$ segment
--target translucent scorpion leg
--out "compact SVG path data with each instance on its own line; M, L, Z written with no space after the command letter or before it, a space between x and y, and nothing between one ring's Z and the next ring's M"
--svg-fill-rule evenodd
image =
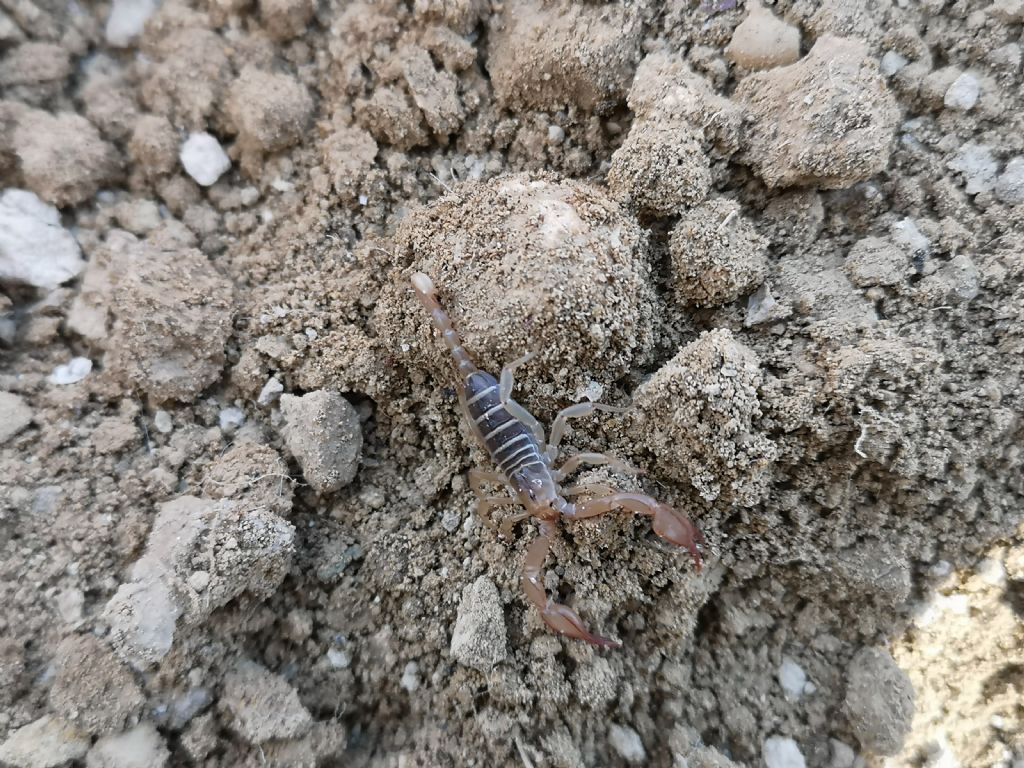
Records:
M532 433L540 446L543 447L545 443L544 431L537 419L522 406L512 399L511 395L514 388L514 371L534 358L536 353L531 351L519 358L505 365L501 371L499 383L499 392L500 400L510 414L526 426Z
M530 512L521 512L509 516L502 521L499 530L499 535L503 538L508 539L512 539L515 526L520 522L530 517ZM512 504L519 503L512 499Z
M511 395L514 388L514 371L534 358L536 353L531 351L504 366L500 374L499 387L500 398L503 403L511 399Z
M507 487L507 480L500 472L482 470L474 468L469 470L468 475L468 481L471 488L475 495L480 499L487 497L487 492L484 486L485 483L492 483L503 487Z
M699 529L684 515L671 507L643 494L618 492L609 495L588 500L575 505L573 509L564 513L567 518L575 520L593 517L617 510L622 510L651 517L653 530L661 538L677 546L684 547L688 550L698 571L702 568L702 558L699 546L704 543L704 538Z
M543 583L543 565L549 551L554 528L548 524L542 524L540 534L530 545L523 566L521 582L527 598L539 611L542 619L555 632L602 647L621 647L620 643L594 634L589 631L580 616L567 606L554 602L548 598Z
M592 453L585 452L575 454L566 460L562 467L554 473L555 480L559 482L579 469L581 465L600 466L606 465L619 472L631 475L639 475L640 471L626 462L616 457L601 453Z
M597 411L612 413L623 413L630 409L598 403L586 402L569 406L558 413L552 424L547 450L548 458L553 461L558 456L558 448L565 433L568 419L585 417Z
M498 507L505 506L513 506L518 504L517 500L509 496L491 496L478 498L476 512L482 518L487 526L493 530L497 527L491 514L492 510ZM505 525L507 521L503 521L500 531L504 536Z

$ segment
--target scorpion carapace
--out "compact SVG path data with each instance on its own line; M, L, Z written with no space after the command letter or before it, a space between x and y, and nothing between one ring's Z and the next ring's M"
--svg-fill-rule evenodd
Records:
M591 633L575 611L548 598L543 583L542 571L559 519L580 520L620 509L652 518L652 528L659 537L688 550L698 571L702 563L700 548L704 536L685 515L645 494L618 492L605 486L590 485L562 488L560 482L583 465L607 465L623 473L636 474L636 470L618 459L602 453L576 453L555 470L554 464L569 419L587 416L597 411L618 412L626 410L598 403L580 403L563 409L555 418L547 442L539 422L511 397L515 369L533 358L532 352L504 366L499 378L478 369L463 346L450 318L437 300L433 281L424 273L414 273L410 282L452 355L458 375L456 384L461 406L474 433L497 467L497 473L471 469L468 480L478 498L478 511L486 520L492 508L519 503L525 511L503 521L502 533L509 536L515 523L532 516L539 521L539 535L529 546L522 571L522 585L529 601L537 607L543 620L553 631L600 646L618 647L620 643ZM494 496L486 494L485 482L505 486L511 495ZM600 495L578 503L570 503L565 497L592 492Z

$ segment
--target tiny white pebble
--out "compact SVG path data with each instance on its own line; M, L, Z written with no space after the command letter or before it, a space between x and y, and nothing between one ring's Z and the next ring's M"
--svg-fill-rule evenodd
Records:
M358 201L361 206L366 206L368 203L368 196L364 194L360 194L358 197Z
M336 669L344 669L350 666L351 661L348 655L342 650L335 648L330 648L326 654L329 664Z
M981 87L977 77L965 71L949 86L944 97L944 103L946 107L961 111L967 111L973 108L979 99Z
M173 429L173 424L171 415L167 411L160 409L154 415L153 422L157 431L163 434L170 433Z
M889 77L895 74L904 68L909 63L907 59L895 51L890 50L884 54L880 62L880 71L883 76Z
M48 378L49 382L56 385L67 385L75 383L82 380L91 372L93 364L90 359L83 357L74 357L66 364L57 366L53 371Z
M203 592L209 584L211 579L209 572L202 570L197 570L189 575L188 579L188 583L191 588L197 592Z
M241 408L235 407L229 407L221 410L219 414L219 425L221 429L226 432L232 432L243 426L245 419L245 415Z
M640 736L632 727L612 723L609 727L609 740L612 746L622 759L632 763L642 763L646 758L646 752Z
M409 662L404 668L401 680L401 686L410 693L418 690L420 684L419 675L419 668L417 662Z
M985 558L978 563L976 570L979 577L987 584L994 586L1002 586L1006 581L1006 572L1004 567L1001 562L993 558Z
M275 190L282 193L289 192L294 189L294 184L278 177L271 182L271 187Z
M565 138L565 134L564 129L557 125L550 125L548 129L547 139L550 144L560 144Z
M768 768L805 768L806 762L798 745L792 738L773 736L765 740L762 747L762 758Z
M807 680L806 674L796 661L785 655L777 673L777 678L788 699L794 700L798 699L803 694Z
M180 152L180 160L186 172L201 186L209 186L215 183L231 166L231 161L216 138L207 132L191 133L182 146Z
M266 407L276 401L284 389L283 384L275 377L271 377L264 385L257 399L257 405Z
M947 560L938 560L927 569L930 576L936 579L942 579L952 573L953 567Z

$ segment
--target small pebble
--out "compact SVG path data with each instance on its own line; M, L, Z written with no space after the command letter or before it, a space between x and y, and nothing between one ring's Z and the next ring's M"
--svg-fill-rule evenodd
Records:
M980 84L977 78L969 72L964 72L951 84L945 93L944 103L947 108L963 111L968 111L976 105L980 95Z
M131 45L142 32L146 22L159 6L159 0L114 0L106 23L105 32L106 41L110 46L123 48Z
M1009 161L996 183L994 192L998 200L1008 205L1019 205L1024 204L1024 156L1017 156Z
M799 699L804 692L807 681L807 675L797 662L785 655L777 673L778 680L785 693L787 699L794 700Z
M222 431L230 433L235 431L243 425L245 421L245 415L241 408L235 407L229 407L221 410L219 414L219 425Z
M211 579L209 572L202 570L197 570L188 576L188 583L191 588L197 592L201 592L205 590L209 584Z
M157 431L163 434L169 434L173 429L173 424L171 415L166 411L161 409L154 414L153 423Z
M853 768L856 760L856 754L852 748L843 742L836 739L830 739L831 762L830 763L831 768Z
M920 230L913 219L905 218L890 226L890 236L893 242L902 248L911 256L920 256L929 254L931 244L929 240Z
M180 149L180 158L182 165L187 173L201 186L209 186L215 183L231 166L231 162L216 138L207 132L191 133Z
M351 661L347 653L340 649L334 648L330 648L326 654L330 666L335 669L347 669L350 665Z
M612 723L609 728L608 738L612 746L621 758L631 763L643 763L646 758L646 752L640 736L632 727Z
M441 522L442 526L447 532L452 533L458 529L462 521L461 515L455 510L448 509L443 515Z
M1006 581L1007 576L1005 568L1001 562L993 558L985 558L978 563L976 570L977 575L987 584L991 586L1002 586Z
M49 382L56 385L67 385L75 383L82 380L91 372L93 364L90 359L82 357L74 357L66 364L57 366L48 378Z
M550 125L548 129L547 139L549 144L555 145L560 144L564 141L565 135L564 129L557 125Z
M805 768L806 763L798 744L791 738L774 736L765 740L762 747L762 758L768 768Z
M976 194L988 191L994 188L998 166L990 147L972 142L964 143L954 158L947 162L947 167L963 175L965 182L965 191L969 194Z
M264 407L268 406L277 400L284 389L283 384L275 377L271 377L264 385L257 399L257 404Z
M411 693L416 691L420 687L419 672L419 668L417 662L409 662L404 668L400 683L405 690Z
M880 62L880 71L883 76L890 77L894 75L908 65L908 60L904 57L895 51L890 50L884 54Z

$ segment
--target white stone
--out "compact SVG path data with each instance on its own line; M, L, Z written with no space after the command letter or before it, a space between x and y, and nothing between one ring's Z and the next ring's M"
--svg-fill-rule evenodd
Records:
M765 740L762 747L762 758L768 768L805 768L806 764L797 742L790 738L774 736Z
M907 59L895 51L891 50L884 54L880 62L880 71L883 76L890 77L894 75L904 68L909 63Z
M231 161L215 137L205 132L191 134L181 147L180 154L180 160L187 173L201 186L209 186L215 183L231 166Z
M190 574L187 581L190 587L197 592L202 592L208 587L211 580L211 576L209 572L204 570L197 570Z
M911 256L926 255L930 253L931 245L929 240L919 229L913 219L905 218L890 226L890 236L893 242Z
M948 576L953 570L952 564L945 560L938 560L928 568L929 575L936 579L942 579Z
M52 289L78 276L86 266L75 238L62 226L59 211L55 207L43 202L33 192L17 189L7 189L0 197L0 281L12 281L24 283L43 289Z
M947 163L947 167L962 174L965 178L967 194L975 194L991 190L995 184L998 166L990 148L984 145L968 142L962 146L956 156Z
M1003 172L999 177L995 186L995 194L998 200L1009 205L1019 205L1024 204L1024 156L1017 156L1008 162Z
M169 434L173 429L173 423L171 415L167 411L160 409L154 415L153 423L156 429L163 434Z
M159 0L114 0L107 21L105 29L106 42L113 47L127 47L133 43L143 31L146 22L159 6Z
M235 407L223 408L219 413L219 425L222 431L229 432L233 432L242 426L245 421L245 415L241 408Z
M807 675L797 662L788 656L784 656L777 673L778 680L785 693L786 697L791 700L797 700L804 692L807 681Z
M166 764L170 754L162 737L152 723L144 722L125 732L106 736L98 740L86 757L86 768L161 768Z
M985 558L978 563L976 570L979 577L987 584L991 586L1002 586L1006 581L1007 576L1006 571L1003 565L1000 561L993 558Z
M831 762L830 763L831 768L853 768L856 761L856 754L852 748L843 742L836 739L830 739Z
M552 124L548 128L547 139L549 144L558 145L556 144L561 144L565 137L564 129L557 125Z
M11 732L8 739L0 746L0 765L22 768L56 768L84 756L89 747L89 736L73 726L55 717L47 715Z
M967 111L973 108L979 99L981 87L977 78L969 72L964 72L949 86L944 97L944 103L946 107L961 111Z
M417 662L409 662L405 667L400 682L401 686L408 692L414 692L418 689L420 684L419 673L419 668Z
M347 653L340 649L335 648L331 648L327 651L326 655L328 662L333 669L344 669L350 666L351 661Z
M614 723L609 726L608 738L612 746L621 758L632 763L642 763L646 758L646 752L640 736L632 727L620 725Z
M82 357L74 357L66 364L60 365L56 367L48 378L49 382L56 385L70 385L78 382L85 378L92 370L92 360Z
M258 406L268 406L277 400L284 389L283 384L275 377L271 377L264 385L257 399Z

